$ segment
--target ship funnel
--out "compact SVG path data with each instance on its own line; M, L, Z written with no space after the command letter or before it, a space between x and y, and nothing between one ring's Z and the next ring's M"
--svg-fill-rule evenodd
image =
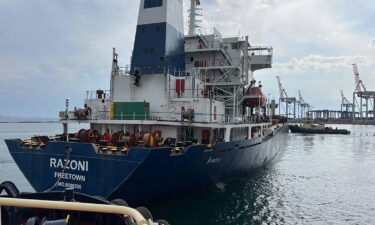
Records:
M168 71L185 71L185 65L184 39L183 10L183 0L141 0L140 3L139 14L133 53L131 64L131 73L140 75L147 74L159 74Z

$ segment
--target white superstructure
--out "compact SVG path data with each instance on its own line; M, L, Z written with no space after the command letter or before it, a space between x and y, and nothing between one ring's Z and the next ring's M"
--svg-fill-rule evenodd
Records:
M158 131L163 131L163 137L175 138L180 142L196 139L199 143L206 142L229 141L235 138L250 138L257 133L261 136L261 130L267 127L267 123L262 124L256 123L265 111L264 106L254 107L248 107L243 103L250 98L247 91L256 84L252 74L257 70L271 67L273 51L272 47L255 47L250 44L248 36L244 38L236 36L225 37L216 29L203 29L197 26L197 12L200 0L191 0L189 32L183 41L176 39L175 44L184 44L185 69L177 68L170 64L177 53L173 52L174 35L184 29L180 25L182 13L182 0L158 0L157 5L148 5L147 0L141 0L135 48L143 48L136 54L143 54L160 64L152 65L133 66L144 62L133 55L132 66L121 68L118 64L118 56L114 48L113 55L113 63L111 75L111 86L109 91L88 92L85 102L85 109L70 113L70 119L77 119L78 114L86 115L92 127L103 133L108 132L112 133L120 131L134 133L144 131L151 133ZM157 33L164 39L165 48L159 53L156 45L148 44L142 36L142 32L149 32L149 29L157 29ZM121 112L115 109L116 105L123 103L125 108L131 103L143 103L147 109L139 115L134 109L131 116L126 108ZM163 26L167 24L165 29L158 26ZM146 42L145 46L139 45ZM160 54L155 56L151 54Z

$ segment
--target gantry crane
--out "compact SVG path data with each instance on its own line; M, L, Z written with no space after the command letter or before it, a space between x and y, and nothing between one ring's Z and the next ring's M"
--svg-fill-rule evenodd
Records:
M355 81L355 89L353 93L353 102L352 111L353 115L352 116L354 121L356 118L356 111L358 108L359 114L359 119L369 119L369 115L373 113L373 118L375 121L375 92L373 91L367 91L363 81L360 78L360 76L357 64L352 64ZM369 111L369 106L370 106L374 109L371 111ZM365 112L363 110L363 106L365 106ZM365 100L365 104L364 105L363 100ZM365 113L365 117L364 118L364 113ZM359 98L359 102L358 100L357 98Z
M341 118L350 118L349 113L351 113L353 107L353 103L349 102L349 101L345 96L343 90L340 90L341 96Z
M349 101L345 96L343 90L340 90L341 94L341 111L343 112L345 108L346 113L347 111L348 113L353 106L353 103L349 102Z
M280 98L279 99L279 115L285 115L288 119L290 115L292 115L295 120L296 116L296 105L297 99L294 97L288 97L287 93L283 87L279 76L275 77L277 78L279 89ZM293 114L288 113L290 112L289 109L289 108L292 103L293 105ZM282 114L281 112L281 108L284 108L285 114ZM285 103L285 108L284 106L282 103Z
M299 96L298 104L299 106L299 111L298 109L299 113L298 114L300 118L305 118L306 115L307 117L307 113L309 110L310 106L309 104L305 102L304 98L303 98L300 90L298 90Z

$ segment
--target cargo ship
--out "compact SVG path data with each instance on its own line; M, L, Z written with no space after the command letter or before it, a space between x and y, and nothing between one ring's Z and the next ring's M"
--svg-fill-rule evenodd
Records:
M10 153L21 171L36 191L60 191L66 188L73 188L78 192L93 196L102 196L108 199L124 199L131 205L143 204L170 198L193 192L253 170L267 164L283 149L282 142L286 137L288 129L285 119L275 115L275 103L267 98L262 89L262 85L254 80L254 72L272 67L273 47L252 46L249 41L249 37L224 36L215 28L202 28L199 24L199 12L202 3L198 0L191 0L188 33L184 34L183 5L182 0L141 0L134 44L130 66L120 66L116 49L113 49L109 90L99 90L88 92L82 108L69 109L69 104L67 100L65 110L59 113L63 129L63 133L52 137L35 136L28 140L15 139L6 141ZM68 129L70 123L89 123L90 129L69 134Z

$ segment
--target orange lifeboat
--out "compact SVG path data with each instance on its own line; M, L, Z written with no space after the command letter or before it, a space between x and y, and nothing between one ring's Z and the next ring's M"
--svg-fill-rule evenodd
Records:
M261 89L261 87L253 87L247 90L246 96L248 97L246 101L246 105L250 107L260 107L265 106L267 102L267 98L265 94Z

